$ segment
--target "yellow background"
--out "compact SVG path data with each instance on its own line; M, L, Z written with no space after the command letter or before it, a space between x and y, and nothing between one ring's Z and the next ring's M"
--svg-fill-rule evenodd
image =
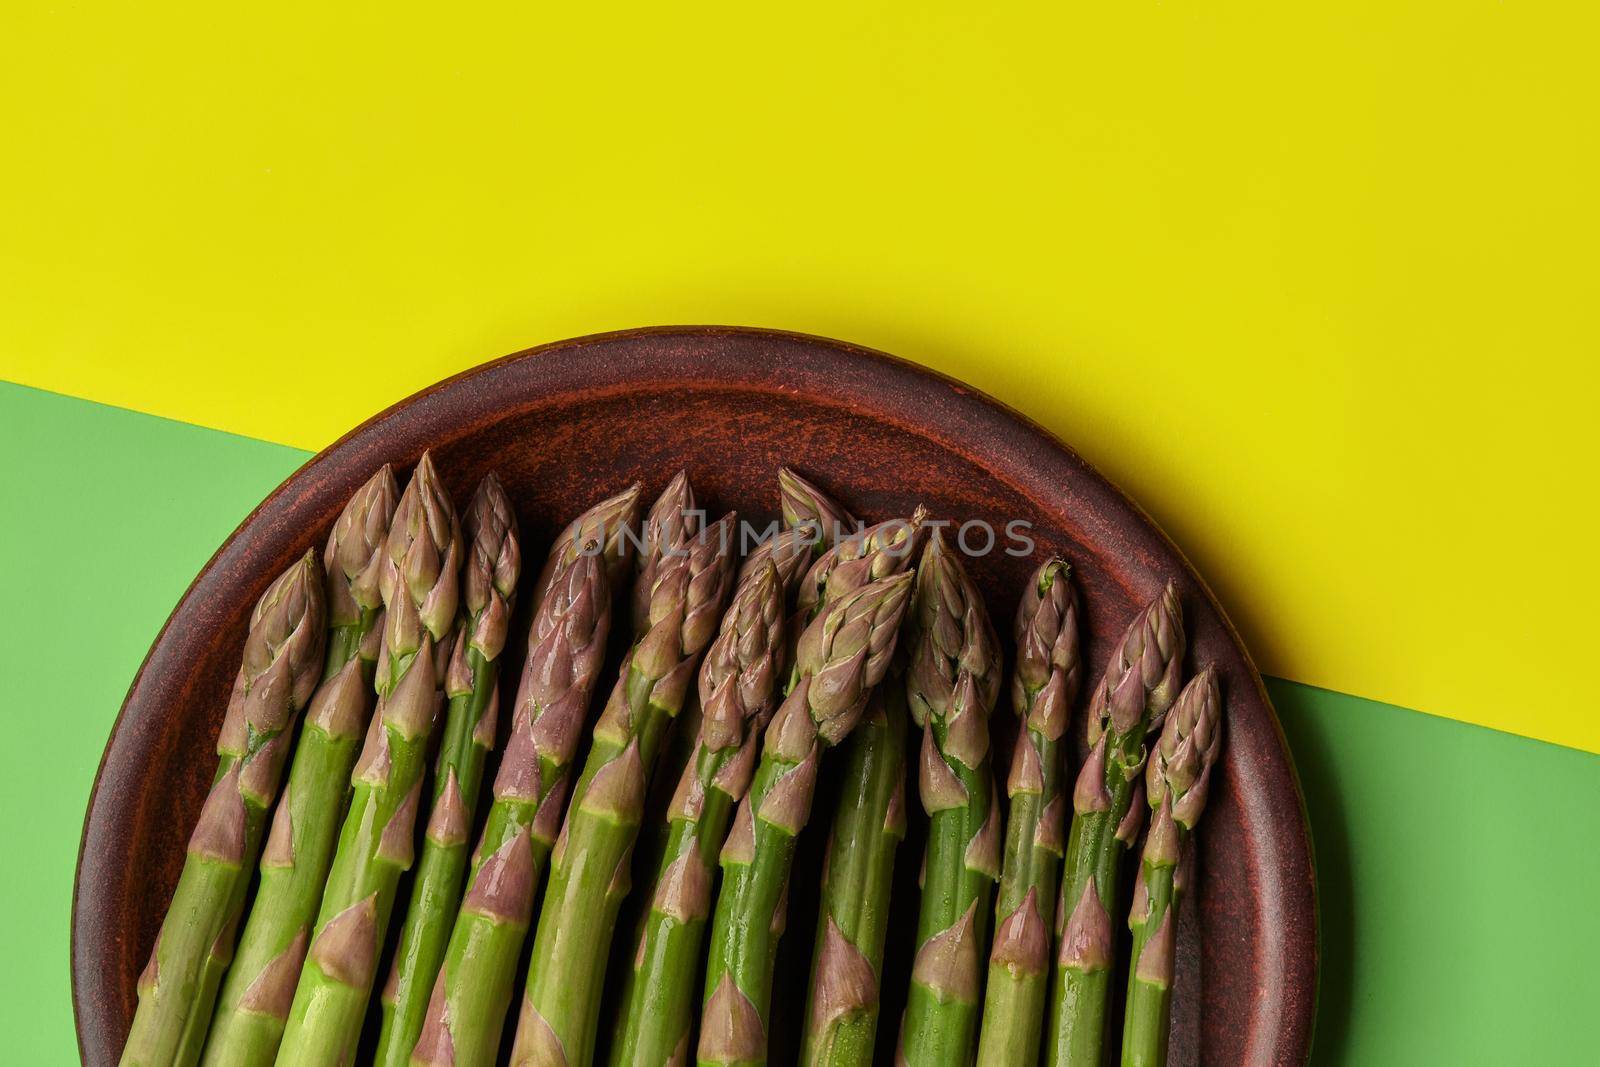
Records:
M0 377L303 447L318 447L389 402L473 362L565 335L668 321L765 324L842 336L939 367L1025 410L1076 446L1155 514L1214 585L1267 672L1600 752L1594 703L1596 302L1596 15L1589 4L1521 2L669 5L63 4L13 0L0 20Z

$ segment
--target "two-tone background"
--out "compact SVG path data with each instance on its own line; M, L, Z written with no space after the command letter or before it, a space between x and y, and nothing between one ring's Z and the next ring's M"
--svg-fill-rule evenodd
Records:
M81 817L104 739L144 651L193 574L251 507L320 446L409 392L489 357L568 335L653 323L753 323L840 336L938 367L1023 410L1072 444L1152 512L1214 586L1266 674L1303 779L1320 867L1324 970L1315 1059L1322 1064L1593 1063L1589 1022L1600 994L1600 716L1596 710L1596 401L1599 396L1596 15L1576 2L964 4L676 5L134 5L20 0L0 15L0 791L0 986L10 1063L67 1064L75 1057L67 976L68 906Z

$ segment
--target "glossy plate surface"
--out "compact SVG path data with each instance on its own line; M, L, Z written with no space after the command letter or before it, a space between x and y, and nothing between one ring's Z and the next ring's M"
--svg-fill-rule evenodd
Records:
M776 511L775 470L791 462L869 521L908 513L920 501L942 518L987 520L1001 535L994 551L968 561L1007 637L1021 584L1043 553L1059 552L1073 562L1088 628L1089 683L1120 630L1170 576L1179 583L1190 639L1189 665L1213 662L1222 670L1228 707L1226 750L1200 837L1198 887L1181 921L1173 1064L1297 1064L1308 1056L1315 1005L1317 953L1312 855L1293 765L1258 675L1223 612L1177 550L1133 504L1053 436L970 388L884 355L843 343L768 331L681 328L639 331L563 342L511 356L435 386L377 416L313 459L263 502L200 573L157 639L130 690L103 757L83 831L73 915L73 995L84 1062L114 1065L133 1013L135 978L145 963L215 763L212 754L251 606L275 573L323 538L348 495L382 462L393 462L401 476L428 446L460 503L486 470L495 469L518 507L531 574L554 532L587 504L637 478L653 493L680 467L689 468L701 504L765 522ZM790 1050L809 959L810 895L797 885L780 978L773 1023L774 1063ZM884 993L884 1029L895 1029L908 964L905 937L893 934ZM897 866L897 913L915 914L917 861L907 848ZM1006 524L1029 523L1034 556L1007 555ZM978 551L984 540L973 530L966 543Z

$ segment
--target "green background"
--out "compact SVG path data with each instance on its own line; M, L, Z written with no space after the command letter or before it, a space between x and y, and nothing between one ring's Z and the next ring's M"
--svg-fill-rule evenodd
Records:
M1268 680L1307 793L1319 871L1324 967L1314 1060L1320 1064L1580 1064L1595 1060L1589 1032L1594 951L1600 946L1600 757L1296 684ZM256 503L309 457L303 452L0 382L0 661L11 737L0 746L0 830L8 850L0 938L11 959L0 971L0 1003L7 1006L6 1063L47 1065L74 1062L68 951L71 891L82 819L100 753L124 693L146 650L195 572ZM1557 634L1546 644L1552 656L1585 655L1581 638ZM1483 671L1536 671L1537 664L1489 663ZM1463 575L1462 581L1507 580L1509 576Z

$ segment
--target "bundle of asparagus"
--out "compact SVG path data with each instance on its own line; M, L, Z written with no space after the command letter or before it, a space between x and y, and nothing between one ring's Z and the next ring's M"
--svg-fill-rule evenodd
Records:
M903 571L860 586L829 604L800 636L796 654L797 681L767 728L753 783L741 803L721 855L724 883L716 904L697 1056L702 1064L764 1063L775 946L786 921L785 901L796 838L808 821L821 751L846 736L863 714L870 690L879 683L892 657L911 577Z
M322 899L318 919L294 995L278 1058L282 1064L335 1065L352 1061L402 875L412 864L416 847L415 834L429 742L437 715L440 677L439 648L448 649L458 603L461 533L457 515L428 454L423 455L395 511L379 583L386 616L377 670L378 704L353 775L353 793Z
M459 905L441 969L435 981L418 1041L409 1052L413 1065L492 1064L498 1050L537 889L564 812L569 769L580 742L590 696L600 674L611 618L608 573L614 560L624 560L629 542L618 532L634 523L640 490L635 486L587 511L554 546L541 589L508 738L493 789L493 800L471 864L467 890Z
M421 854L382 1003L382 1016L376 1063L380 1067L404 1067L421 1032L429 997L442 962L461 895L467 864L467 849L487 755L495 743L499 669L521 566L520 544L512 507L493 473L484 478L473 498L464 524L469 548L463 569L462 608L444 688L449 702L443 726L443 736L433 776L432 797Z
M748 788L760 735L771 715L789 649L784 612L812 558L856 522L822 491L788 468L781 468L778 481L783 531L760 542L741 566L732 604L702 667L698 699L691 699L656 783L669 789L653 793L651 810L665 812L642 837L644 870L652 875L637 919L636 952L624 976L609 1058L618 1067L638 1062L664 1062L681 1047L685 1055L698 1004L694 995L709 909L713 874L734 808ZM714 708L708 719L702 705Z
M873 1062L883 981L905 974L897 1060L910 1065L1034 1063L1098 1066L1104 1053L1116 948L1109 916L1127 902L1132 941L1121 1041L1124 1065L1165 1064L1178 911L1222 735L1218 672L1208 667L1179 692L1185 644L1180 605L1171 584L1123 632L1091 697L1067 832L1067 734L1080 677L1078 608L1066 561L1047 559L1021 589L1011 690L1018 726L1003 802L992 777L989 720L1001 682L1001 651L977 585L937 530L923 542L924 511L864 530L818 487L785 467L777 480L785 530L757 546L738 569L733 515L703 528L686 472L672 479L637 532L638 485L585 511L556 537L535 586L526 656L486 814L477 816L478 795L498 737L498 676L519 584L521 552L512 503L492 473L483 478L460 523L427 453L402 494L385 466L346 504L319 560L310 553L274 581L255 608L218 749L220 763L148 967L122 1062L130 1067L353 1064L473 1067L497 1062L529 933L534 943L510 1061L540 1067L592 1063L603 1000L617 1004L611 1064L765 1064L768 1055L775 963L798 841L809 823L825 750L840 746L799 1054L807 1065ZM908 733L912 723L927 838L913 955L884 959L895 851L907 832ZM568 806L568 789L610 632L614 591L626 605L631 639ZM640 879L634 956L605 993L610 944L637 865ZM1119 894L1118 863L1140 833L1149 820L1130 903ZM380 958L393 961L374 1019L375 1048L360 1043ZM297 712L310 703L279 800ZM417 858L408 898L391 923L402 879ZM536 925L533 910L548 861L551 875ZM250 870L260 856L260 883L250 904Z
M771 713L782 640L782 578L769 560L741 581L718 637L708 653L700 677L701 722L698 745L683 772L668 814L669 832L626 990L620 1036L612 1050L612 1064L665 1063L686 1050L694 1002L693 991L710 902L712 872L734 809L749 786L760 732Z
M1050 932L1053 924L1065 826L1061 783L1066 769L1062 742L1080 682L1077 616L1068 563L1055 557L1040 566L1023 592L1015 623L1016 657L1011 697L1023 731L1016 740L1006 788L1010 802L977 1062L984 1067L1037 1062L1045 1004Z
M206 1043L204 1062L210 1067L267 1067L274 1063L333 855L337 832L361 738L366 730L382 615L378 575L399 489L387 464L354 495L335 524L324 553L329 631L323 679L307 715L261 861L259 886Z
M640 579L650 581L649 607L636 619L645 628L624 662L615 689L593 732L593 744L554 850L551 876L535 937L532 962L512 1052L512 1064L588 1063L592 1058L609 945L621 902L629 890L631 851L640 823L649 778L668 726L681 708L701 653L712 638L731 582L734 517L730 514L702 532L686 521L672 541L663 539L673 520L656 511L652 521L660 548L657 560L646 560ZM669 486L668 501L675 507L680 495Z
M1144 741L1148 731L1159 726L1177 694L1185 638L1175 589L1170 583L1159 598L1144 608L1122 636L1093 695L1088 714L1089 757L1080 770L1073 793L1074 814L1067 845L1057 918L1059 928L1053 1000L1049 1019L1047 1056L1050 1063L1077 1067L1100 1067L1107 1022L1107 1006L1114 951L1110 914L1118 898L1119 867L1123 851L1135 842L1144 806L1136 795L1146 755Z
M325 610L322 571L314 552L309 552L269 585L252 612L241 664L217 744L218 764L211 788L188 842L186 861L148 963L137 984L139 1003L121 1059L122 1067L157 1067L195 1063L201 1053L220 982L233 954L234 928L244 907L252 868L260 851L268 810L276 798L294 718L309 700L322 672Z

